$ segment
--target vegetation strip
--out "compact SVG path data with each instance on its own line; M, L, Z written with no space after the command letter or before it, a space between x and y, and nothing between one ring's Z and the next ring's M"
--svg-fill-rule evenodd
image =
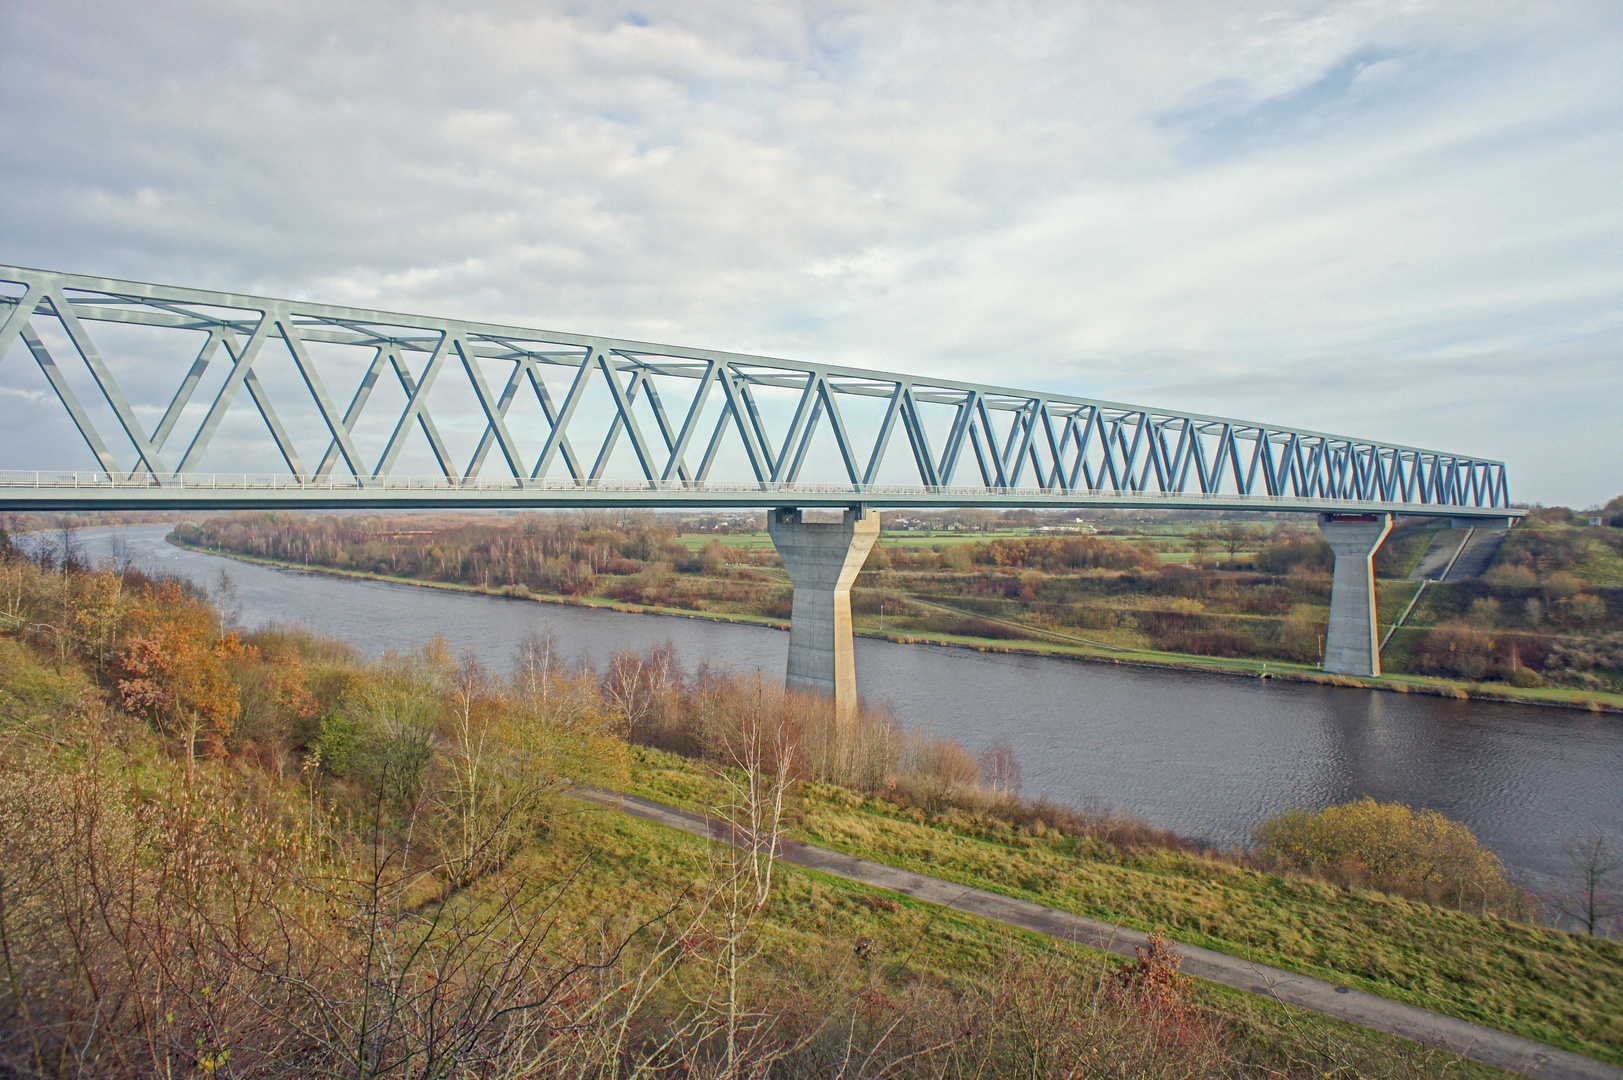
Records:
M1370 678L1326 673L1309 666L1283 661L1181 654L1114 646L1000 619L976 615L977 620L1063 640L1045 642L979 638L928 631L885 632L856 626L855 635L909 645L916 644L1057 659L1075 660L1245 678L1265 678L1290 682L1614 714L1623 714L1623 695L1593 694L1577 699L1555 697L1555 691L1472 684L1420 676L1388 675ZM700 612L667 606L510 590L290 561L192 543L171 534L165 539L174 546L203 554L310 573L632 614L644 614L740 624L786 631L790 623L782 618L712 610ZM910 596L908 603L961 615L962 610Z
M1189 975L1428 1045L1441 1047L1457 1055L1526 1076L1556 1080L1623 1080L1623 1068L1400 1002L1193 946L1171 943ZM1127 928L903 870L797 841L783 840L779 856L785 862L989 919L1012 927L1130 957L1148 942L1148 935ZM728 823L636 796L583 785L573 791L585 800L704 838L726 841L731 827Z

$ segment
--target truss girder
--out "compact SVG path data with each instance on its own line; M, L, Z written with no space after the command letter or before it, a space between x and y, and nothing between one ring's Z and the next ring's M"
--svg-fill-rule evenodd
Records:
M638 479L654 489L752 481L766 492L800 484L808 467L843 476L854 499L903 470L923 490L983 490L988 499L1180 495L1469 508L1508 507L1508 486L1502 462L1291 428L994 386L538 330L0 267L0 365L27 350L103 472L123 483L166 487L203 473L206 455L241 389L248 394L291 478L387 487L414 432L421 434L445 483L487 489L491 450L514 487L565 480L584 487ZM132 405L119 381L119 363L95 343L91 327L118 324L177 331L163 407ZM450 381L473 401L482 433L466 466L457 463L434 413L437 389ZM314 346L352 346L369 352L369 362L340 414ZM99 429L41 331L75 355L115 420L109 433ZM214 365L229 365L171 472L162 456ZM278 401L255 370L270 347L287 352L302 392ZM383 408L389 436L370 459L355 441L360 422ZM289 433L291 415L322 439L322 456L310 472ZM540 434L522 434L509 424L513 409L532 395L540 413ZM373 392L391 371L401 393L384 407ZM866 399L875 415L853 425L843 409ZM723 460L742 463L745 473L713 477Z

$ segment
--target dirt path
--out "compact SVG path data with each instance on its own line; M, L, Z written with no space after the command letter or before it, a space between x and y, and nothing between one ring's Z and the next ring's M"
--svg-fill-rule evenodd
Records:
M1623 1080L1623 1068L1393 1000L1198 947L1174 943L1185 973L1426 1045L1441 1047L1462 1057L1542 1080ZM798 842L783 841L781 857L786 862L1056 938L1131 957L1147 936L1137 931ZM635 796L583 786L574 791L579 798L708 839L726 840L732 828L727 823Z

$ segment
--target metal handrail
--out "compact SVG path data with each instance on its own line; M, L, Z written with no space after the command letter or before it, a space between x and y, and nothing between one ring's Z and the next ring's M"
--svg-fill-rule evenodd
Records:
M1241 502L1254 505L1322 506L1328 510L1348 506L1359 501L1288 496L1215 492L1171 492L1122 490L1106 488L948 486L755 481L702 481L629 479L499 478L427 476L348 476L275 473L139 473L127 476L104 472L11 471L0 471L0 488L99 490L138 490L167 489L221 491L257 490L352 491L678 492L719 494L849 495L856 499L892 496L993 497L1015 499L1089 498L1094 499L1120 498L1174 502ZM1484 509L1448 503L1392 504L1394 512L1412 506L1467 510Z

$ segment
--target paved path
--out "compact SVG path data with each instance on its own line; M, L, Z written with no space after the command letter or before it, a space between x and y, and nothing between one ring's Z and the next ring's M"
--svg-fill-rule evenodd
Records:
M1542 1080L1623 1080L1623 1068L1400 1002L1202 948L1173 943L1185 973L1427 1045L1442 1047L1460 1056ZM1146 941L1145 933L798 842L783 841L781 860L1059 939L1131 957ZM699 836L726 841L732 828L728 823L634 796L583 786L574 789L578 797Z

